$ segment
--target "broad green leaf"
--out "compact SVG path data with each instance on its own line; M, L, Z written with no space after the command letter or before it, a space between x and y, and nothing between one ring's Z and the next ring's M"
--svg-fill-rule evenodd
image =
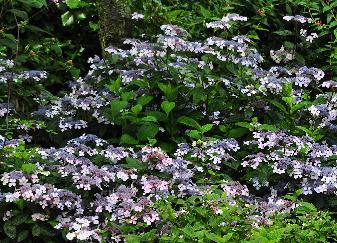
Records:
M199 131L197 130L192 130L188 132L187 135L192 138L196 139L200 139L201 137L201 135Z
M29 231L28 230L24 230L20 232L17 237L17 242L21 242L27 239L29 235Z
M16 237L16 233L17 231L15 226L9 221L8 221L4 223L3 226L4 233L10 238L13 239Z
M116 115L117 114L128 105L128 102L123 100L124 101L118 100L114 100L110 102L111 111L112 115Z
M285 113L287 113L287 110L284 105L279 102L275 100L270 100L269 102L273 105L278 108Z
M11 12L16 16L24 20L27 20L28 19L28 15L27 12L15 9L11 9L10 12Z
M275 126L267 124L263 124L259 126L260 129L268 131L274 131L274 132L278 130Z
M241 127L237 128L235 128L231 129L228 133L228 137L233 138L237 138L241 137L249 132L249 130L245 128Z
M133 158L126 158L126 160L127 164L125 164L121 165L125 168L130 169L144 170L147 168L146 164L145 164L138 160Z
M21 169L23 172L30 173L36 169L37 168L36 164L28 163L26 164L22 164Z
M36 8L40 8L44 6L47 7L47 3L46 0L17 0L28 6Z
M79 0L65 0L66 5L67 5L69 8L74 9L81 7L81 2L83 1Z
M74 15L70 12L69 11L65 12L65 13L61 15L61 18L63 26L69 26L74 23Z
M252 129L253 127L254 126L250 123L246 122L237 122L236 125L242 127L249 129Z
M142 109L142 105L138 104L134 106L131 108L131 110L132 112L138 114Z
M155 124L151 123L147 124L142 125L138 130L137 135L137 136L141 141L145 141L149 138L154 138L159 131L159 126Z
M11 223L16 226L17 226L24 223L28 220L28 216L25 214L19 214L10 219Z
M41 230L38 224L35 224L32 228L32 235L35 236L40 236L41 234Z
M192 118L186 116L182 116L177 119L177 123L180 123L190 127L192 127L200 131L201 131L201 127L197 121Z
M137 103L143 106L147 104L153 100L153 96L148 95L144 95L142 96L137 99Z
M141 120L141 121L146 122L157 122L157 121L156 117L152 116L145 116L147 117L143 117Z
M205 133L209 131L213 128L214 124L205 124L207 125L203 125L201 129L202 132Z
M138 140L137 140L133 137L131 135L124 133L126 134L123 134L120 140L120 143L123 144L134 145L138 144Z
M172 110L173 110L175 106L175 102L164 101L161 103L161 107L168 116L169 114Z

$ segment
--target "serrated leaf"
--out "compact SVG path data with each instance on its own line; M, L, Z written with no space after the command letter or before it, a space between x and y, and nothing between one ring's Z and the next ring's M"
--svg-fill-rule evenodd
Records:
M28 220L28 216L24 214L18 214L20 215L14 216L14 217L10 219L10 221L13 225L17 226L24 223Z
M4 233L10 238L13 239L16 237L16 228L13 224L12 225L10 221L8 221L4 223L3 226Z

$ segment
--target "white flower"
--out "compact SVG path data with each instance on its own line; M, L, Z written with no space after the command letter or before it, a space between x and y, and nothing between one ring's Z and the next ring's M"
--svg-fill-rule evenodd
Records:
M144 19L144 15L137 12L134 12L132 15L132 19L136 20L143 19Z

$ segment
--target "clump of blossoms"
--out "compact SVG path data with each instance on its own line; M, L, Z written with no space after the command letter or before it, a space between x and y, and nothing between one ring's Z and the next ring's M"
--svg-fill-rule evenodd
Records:
M337 116L337 97L335 93L330 92L328 93L322 94L318 94L316 97L317 102L313 102L315 103L309 107L308 110L310 113L312 117L311 121L312 125L315 125L319 128L323 128L328 130L329 131L336 131L337 127L335 123ZM322 84L322 86L329 89L333 89L334 87L333 88L334 83L332 81L328 81Z
M286 21L292 21L297 22L302 24L307 23L311 23L312 21L312 19L310 18L305 17L300 15L297 15L293 16L285 16L282 18Z
M284 132L253 132L253 140L247 141L244 143L247 145L254 145L258 147L260 152L246 156L242 163L242 167L250 167L255 170L262 166L267 165L271 167L274 174L284 174L296 180L298 184L297 187L304 189L304 194L321 193L337 193L336 180L336 168L326 165L324 163L337 154L337 147L334 145L330 146L326 143L316 143L310 138L306 136L296 136L290 135ZM296 182L293 182L292 187L296 187Z
M241 16L237 14L233 13L232 14L228 14L224 16L221 20L208 23L206 25L207 28L222 29L226 29L230 28L233 22L238 21L247 21L247 17Z

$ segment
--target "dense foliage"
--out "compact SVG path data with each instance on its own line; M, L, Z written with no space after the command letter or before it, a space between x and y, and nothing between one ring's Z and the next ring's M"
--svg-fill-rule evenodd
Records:
M337 136L336 55L337 20L334 1L297 1L229 0L191 1L174 0L128 1L133 13L130 17L133 27L130 38L123 40L123 45L101 48L98 35L99 28L96 2L84 0L0 0L0 242L7 242L303 242L337 242L337 222L335 216L337 201Z

